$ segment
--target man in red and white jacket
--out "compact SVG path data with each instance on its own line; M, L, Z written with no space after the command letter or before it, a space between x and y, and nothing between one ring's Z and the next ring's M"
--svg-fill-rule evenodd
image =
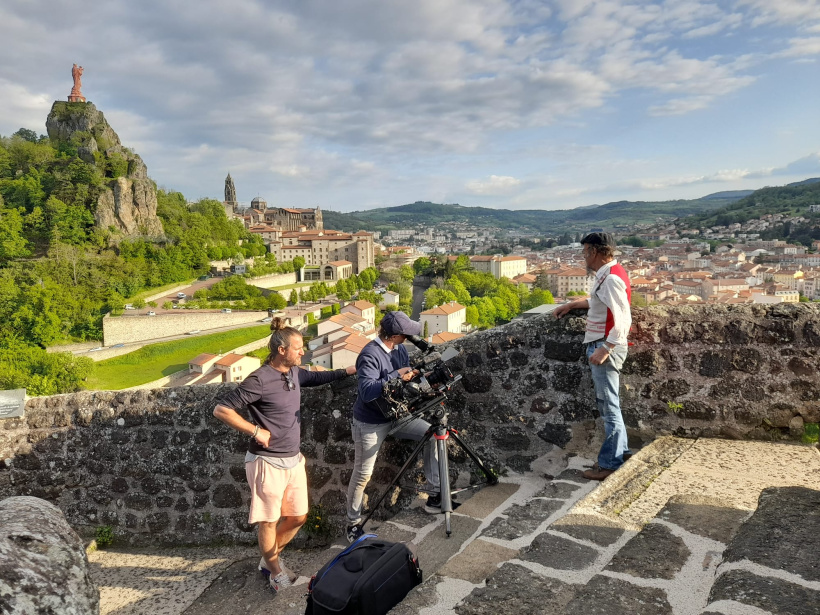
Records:
M632 322L630 305L631 295L630 281L626 270L614 260L615 241L611 234L595 232L587 235L582 239L583 253L587 268L595 277L589 298L576 300L559 306L553 313L559 319L574 309L588 309L587 322L584 341L594 386L598 411L604 422L605 438L594 467L583 474L586 479L603 480L624 464L624 454L629 452L626 429L621 412L619 396L619 384L620 371L626 358L628 346L627 337Z

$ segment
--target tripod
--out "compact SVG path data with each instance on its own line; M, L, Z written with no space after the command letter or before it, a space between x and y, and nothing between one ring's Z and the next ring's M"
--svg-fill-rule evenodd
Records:
M453 508L451 496L456 493L479 487L485 484L492 485L498 483L498 478L482 461L478 456L464 441L457 430L443 424L447 414L444 404L446 396L442 393L438 396L424 402L421 407L408 417L408 422L418 418L424 418L430 422L430 426L409 457L359 526L362 529L391 490L416 460L429 440L434 437L438 455L441 504L441 510L445 517L445 527L447 538L451 536L451 515ZM485 475L486 480L461 489L451 491L450 486L447 442L450 438L459 445Z

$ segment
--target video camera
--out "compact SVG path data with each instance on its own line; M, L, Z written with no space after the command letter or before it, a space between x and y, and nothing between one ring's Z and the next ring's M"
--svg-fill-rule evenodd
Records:
M395 420L408 414L412 414L422 409L425 403L438 397L443 397L457 381L461 380L461 375L454 375L446 362L460 353L450 346L443 354L436 351L434 346L418 336L407 336L407 339L421 351L422 355L411 364L411 368L419 373L410 380L406 382L399 378L384 383L382 397L376 402L383 415L388 419Z

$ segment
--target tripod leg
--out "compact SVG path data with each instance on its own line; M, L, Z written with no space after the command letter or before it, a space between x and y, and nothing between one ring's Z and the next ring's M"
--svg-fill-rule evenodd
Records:
M366 517L359 523L359 527L363 528L378 507L390 492L392 488L396 485L407 470L416 460L423 449L424 445L428 442L433 435L433 430L429 429L410 456L374 505L370 507L370 511Z
M444 426L437 426L435 432L436 444L438 456L440 488L441 509L445 516L445 528L448 539L451 533L450 517L453 509L452 505L450 484L449 479L449 469L447 447L446 441L449 436L449 432Z
M450 434L458 445L464 450L473 461L484 473L487 478L487 484L494 485L498 483L498 478L482 461L474 451L469 447L455 430L450 429Z

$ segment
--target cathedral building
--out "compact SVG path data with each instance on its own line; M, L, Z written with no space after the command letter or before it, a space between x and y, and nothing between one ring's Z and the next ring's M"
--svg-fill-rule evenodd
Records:
M373 234L368 232L348 233L324 229L321 209L271 208L263 198L257 197L252 200L249 208L242 208L236 198L236 190L232 179L229 173L225 182L225 200L223 204L228 216L241 218L249 232L260 235L278 262L291 261L298 255L305 259L305 280L333 281L349 277L375 265Z

